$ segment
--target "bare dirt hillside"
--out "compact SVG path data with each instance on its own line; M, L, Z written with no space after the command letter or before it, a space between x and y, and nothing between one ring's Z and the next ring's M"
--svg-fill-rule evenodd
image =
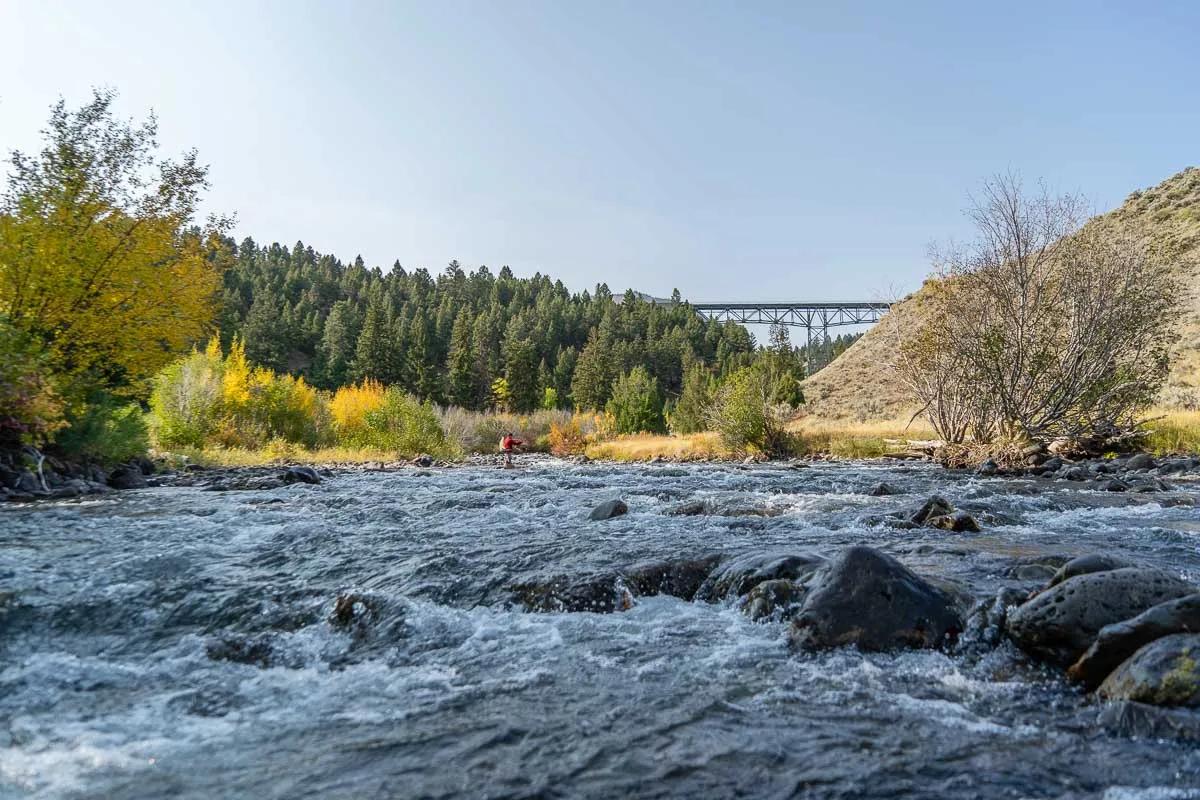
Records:
M1200 168L1188 168L1154 187L1131 194L1120 208L1093 219L1088 225L1143 223L1157 245L1177 256L1187 281L1188 295L1170 377L1161 397L1164 407L1200 408ZM861 420L892 419L915 412L915 404L890 367L896 343L925 311L927 293L925 287L896 304L883 320L828 366L804 381L808 413L825 418Z

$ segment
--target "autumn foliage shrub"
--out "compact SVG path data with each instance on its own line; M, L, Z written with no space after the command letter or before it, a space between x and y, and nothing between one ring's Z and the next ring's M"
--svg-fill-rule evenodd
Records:
M552 423L549 432L549 444L551 453L557 456L568 456L580 454L584 452L587 442L578 419L574 417L562 423Z
M384 404L385 389L381 383L368 378L360 384L343 387L337 390L330 402L330 412L334 430L337 440L340 444L352 446L366 441L368 434L366 415L377 410Z
M245 356L243 343L235 339L227 356L222 357L219 341L215 337L203 352L197 351L167 367L156 376L150 402L152 431L159 446L218 447L258 449L274 439L310 447L329 442L331 433L328 408L323 398L301 378L279 375L268 369L251 366Z

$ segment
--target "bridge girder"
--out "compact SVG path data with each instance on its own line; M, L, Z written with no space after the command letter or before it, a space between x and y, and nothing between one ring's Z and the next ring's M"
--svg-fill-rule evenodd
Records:
M814 330L819 331L819 341L824 342L830 327L873 324L879 321L891 306L887 303L855 302L796 302L792 303L691 303L691 307L703 318L722 322L730 321L742 324L776 324L801 327L806 329L808 347L809 373L816 370L816 357L812 344L814 337Z
M731 321L743 324L778 324L825 330L831 327L877 323L891 305L887 303L866 303L858 302L836 303L827 302L813 303L798 302L794 303L691 303L692 308L704 318L719 321Z

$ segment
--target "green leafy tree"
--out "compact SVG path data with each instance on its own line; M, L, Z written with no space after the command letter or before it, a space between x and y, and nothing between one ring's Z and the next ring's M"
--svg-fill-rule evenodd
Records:
M614 380L611 396L606 405L606 411L614 416L616 433L666 433L666 427L663 415L663 403L657 382L644 367L638 366Z
M707 426L707 415L716 387L716 382L709 371L702 363L696 362L689 366L684 374L682 391L669 416L669 425L672 432L678 434L689 434L705 430Z
M741 369L729 375L716 392L708 412L708 427L718 432L723 444L736 453L744 453L752 449L774 456L787 455L793 448L793 438L786 430L785 425L789 411L774 401L774 387L769 371L756 366Z

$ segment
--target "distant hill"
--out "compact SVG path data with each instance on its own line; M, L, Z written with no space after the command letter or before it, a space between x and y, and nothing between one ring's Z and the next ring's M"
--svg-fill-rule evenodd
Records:
M1160 402L1167 407L1200 407L1200 168L1188 168L1150 189L1132 193L1120 208L1092 219L1087 225L1106 225L1136 222L1145 224L1156 244L1177 255L1189 292L1181 324L1181 337L1174 354L1171 372ZM903 384L893 374L890 365L896 344L927 310L925 287L897 303L883 320L826 367L808 378L803 385L810 413L826 418L889 419L914 412L916 407Z

